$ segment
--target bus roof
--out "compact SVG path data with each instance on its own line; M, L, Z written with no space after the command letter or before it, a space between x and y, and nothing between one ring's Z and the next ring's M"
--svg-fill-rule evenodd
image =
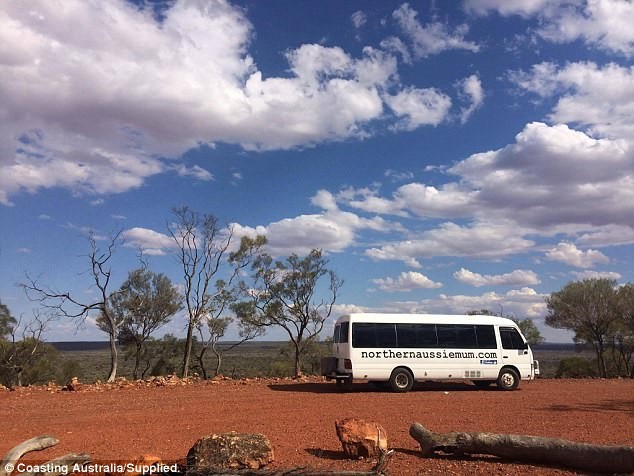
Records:
M484 315L462 315L440 314L417 314L395 313L351 313L340 317L337 321L337 323L348 321L353 322L414 323L425 323L436 324L440 323L455 324L485 324L517 327L516 323L510 319L498 316Z

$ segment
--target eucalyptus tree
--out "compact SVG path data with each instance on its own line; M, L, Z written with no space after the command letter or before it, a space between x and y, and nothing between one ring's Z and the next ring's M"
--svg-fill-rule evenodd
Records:
M233 227L221 225L217 218L210 214L201 214L186 207L174 208L172 212L174 220L168 224L168 231L175 243L178 260L183 274L183 290L187 322L186 340L182 366L182 377L188 377L195 331L205 317L209 314L218 298L218 288L213 287L224 272L230 276L225 280L227 289L231 287L240 270L250 264L250 258L266 241L265 237L249 238L242 238L239 249L235 255L229 250L233 239ZM234 259L228 260L232 255Z
M243 324L258 328L279 327L285 331L291 341L294 352L294 376L302 376L302 358L310 343L317 339L326 321L331 315L343 281L328 266L328 259L324 257L321 250L313 249L306 257L299 257L295 253L283 260L275 260L268 254L262 253L253 262L251 279L249 283L242 282L243 300L232 307Z
M606 352L609 346L609 335L621 318L616 281L609 279L601 278L599 279L589 279L568 283L559 291L553 292L547 300L548 313L546 317L546 324L552 327L571 330L575 333L574 338L575 342L592 345L597 357L599 377L607 377Z
M137 379L142 355L146 342L154 332L169 322L174 314L182 308L182 296L166 275L150 271L145 267L130 271L126 281L121 285L120 289L109 297L108 304L111 312L118 324L117 339L120 344L132 347L134 354L134 361L133 378ZM103 330L108 330L110 326L104 316L100 315L97 321L98 327Z

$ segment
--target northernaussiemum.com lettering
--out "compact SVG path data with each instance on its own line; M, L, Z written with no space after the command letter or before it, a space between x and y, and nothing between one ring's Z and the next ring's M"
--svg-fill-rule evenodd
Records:
M389 350L369 351L361 351L361 358L372 359L447 359L466 359L470 358L477 359L497 359L497 352L472 352L450 351L443 350L441 351L394 351L390 349Z

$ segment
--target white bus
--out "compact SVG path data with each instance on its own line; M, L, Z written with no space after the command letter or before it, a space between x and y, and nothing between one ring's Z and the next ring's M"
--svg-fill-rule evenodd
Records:
M521 380L533 380L539 373L539 363L535 361L530 348L515 322L505 318L483 315L443 315L358 313L343 316L336 320L333 343L333 357L322 359L322 375L334 380L341 386L351 383L353 379L362 379L381 385L389 385L395 392L408 392L416 381L445 380L468 380L482 388L494 383L502 390L515 390Z

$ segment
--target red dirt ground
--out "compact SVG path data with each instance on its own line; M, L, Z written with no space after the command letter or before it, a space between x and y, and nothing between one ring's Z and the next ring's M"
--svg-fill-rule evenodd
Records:
M479 390L468 384L425 384L406 394L379 391L364 383L355 384L351 392L339 393L333 384L315 379L311 381L265 380L206 382L182 386L130 386L118 389L83 390L70 392L33 388L17 391L0 391L0 456L19 443L36 435L49 434L61 440L58 446L28 457L32 461L52 458L68 452L87 452L97 461L131 461L141 454L155 454L167 462L182 461L195 441L205 435L232 431L264 433L270 440L276 453L273 468L311 467L317 469L369 471L374 462L345 460L333 426L336 419L352 417L378 422L386 429L389 445L395 452L389 466L391 475L437 474L532 475L575 474L571 471L501 461L490 457L459 458L447 456L425 459L420 456L418 445L408 434L409 425L416 420L435 432L459 431L528 434L599 444L634 445L634 380L539 380L521 385L517 391Z

